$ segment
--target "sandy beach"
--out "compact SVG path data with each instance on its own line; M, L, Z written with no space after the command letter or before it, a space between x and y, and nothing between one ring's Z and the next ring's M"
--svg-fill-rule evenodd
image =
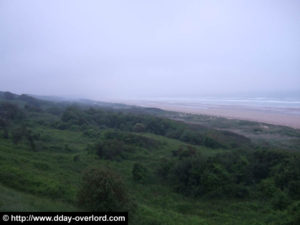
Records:
M195 105L191 104L184 104L163 102L145 101L126 102L128 103L145 107L152 107L159 108L165 110L197 114L209 115L223 117L230 119L237 119L268 123L270 124L288 126L293 128L300 129L300 108L282 108L260 107L250 107L231 105L215 105L199 104Z

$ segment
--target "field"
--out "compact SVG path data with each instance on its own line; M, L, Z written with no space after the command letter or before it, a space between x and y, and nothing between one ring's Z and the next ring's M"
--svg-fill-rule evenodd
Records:
M28 96L6 95L2 92L0 113L1 117L0 144L0 211L92 211L77 202L85 172L92 168L103 168L116 174L121 179L128 197L123 207L111 206L116 210L121 209L129 211L130 219L129 224L151 225L160 224L196 225L201 224L297 224L299 220L300 201L298 188L300 183L299 154L299 130L283 127L244 121L228 120L220 118L177 113L112 105L93 107L87 104L78 104L50 102L35 99Z

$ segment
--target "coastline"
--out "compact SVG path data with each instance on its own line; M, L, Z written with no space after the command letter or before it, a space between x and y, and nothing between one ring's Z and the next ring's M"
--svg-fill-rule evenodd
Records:
M214 105L200 104L194 105L175 103L177 104L171 104L167 102L139 101L127 101L127 104L132 104L145 107L153 107L165 110L180 112L203 115L222 117L229 119L247 120L250 121L266 123L276 125L286 126L291 127L296 129L300 129L300 108L274 108L270 107L266 108L252 107L241 106L231 105Z

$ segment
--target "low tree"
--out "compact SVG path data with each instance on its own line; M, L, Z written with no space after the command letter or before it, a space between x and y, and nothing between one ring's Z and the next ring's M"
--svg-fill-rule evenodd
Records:
M97 153L99 156L101 158L109 160L117 160L123 158L124 146L123 142L116 140L106 140L102 142L101 142L96 145L96 149Z
M21 140L22 142L23 136L24 136L22 127L18 127L13 130L12 131L12 135L11 133L13 143L16 144L18 144Z
M6 102L0 104L0 118L5 119L3 120L9 121L13 120L22 119L24 117L24 113L23 112L17 105Z
M8 123L5 119L1 119L0 117L0 130L3 130L3 138L7 139L9 137L8 128Z
M78 195L78 202L80 206L86 210L91 211L128 211L129 203L129 199L128 194L126 188L119 175L114 172L110 169L104 168L93 168L84 172L82 179L82 183Z
M144 132L145 130L145 125L142 123L136 123L134 126L133 130L136 132Z
M16 95L10 92L4 92L3 95L4 99L9 100L14 100L16 97Z
M147 177L147 171L148 173L146 166L145 168L142 164L138 163L135 163L132 170L132 175L134 180L141 183L144 183Z

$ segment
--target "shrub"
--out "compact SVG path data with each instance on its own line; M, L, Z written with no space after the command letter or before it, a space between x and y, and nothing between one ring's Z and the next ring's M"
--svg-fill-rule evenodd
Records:
M24 134L23 136L23 131L22 127L19 127L15 129L12 131L12 140L14 144L18 144L21 140L22 141Z
M196 149L194 147L190 146L180 146L179 149L175 150L172 151L172 155L179 158L180 159L188 157L196 156Z
M169 174L171 169L172 169L174 165L174 161L172 160L170 160L166 158L162 158L160 161L160 165L157 170L157 175L161 177L164 181L168 176Z
M103 142L101 142L97 144L96 149L97 153L99 156L101 158L109 160L116 160L120 159L124 157L123 152L124 154L124 146L123 142L116 140L106 140Z
M115 140L120 141L125 144L148 149L153 149L158 147L161 143L158 141L151 138L146 137L130 133L126 132L122 132L114 130L115 131L108 131L104 133L104 138L107 140Z
M263 199L267 199L275 197L275 196L279 191L279 190L275 185L274 180L269 178L270 179L265 179L263 180L259 183L257 188L258 188L259 193Z
M205 137L203 143L205 147L206 145L206 147L215 149L218 148L225 148L225 146L221 144L214 139L209 137Z
M80 161L80 155L76 154L78 155L74 155L73 158L74 163L75 162Z
M147 168L143 166L143 165L139 163L135 163L132 170L132 175L134 180L138 182L144 183L146 179L147 175Z
M193 144L200 145L203 143L202 137L196 132L186 129L182 132L182 133L180 137L179 136L179 140L181 140L181 141Z
M222 166L222 165L214 163L208 163L205 169L201 175L201 184L203 188L204 193L209 193L209 192L213 193L213 196L217 197L221 197L222 195L226 195L226 192L228 192L228 185L232 184L231 178L229 173Z
M78 200L79 206L89 211L121 211L128 210L129 200L126 188L119 175L109 169L103 168L93 168L84 172L81 187L78 193Z
M15 99L17 95L14 94L10 92L4 92L3 95L4 99L9 100L14 100Z
M290 203L290 200L288 196L285 192L279 191L279 193L278 191L274 197L271 202L274 209L283 210L287 208Z
M171 182L174 186L177 191L184 194L189 195L198 196L202 194L203 192L203 187L201 184L202 175L205 168L206 163L202 158L198 157L191 157L189 158L185 158L176 162L169 170L169 175L168 177Z
M0 118L6 120L6 121L15 120L19 120L24 118L24 113L17 105L5 102L0 104Z
M136 123L134 126L133 130L136 132L144 132L145 130L145 125L141 123Z

